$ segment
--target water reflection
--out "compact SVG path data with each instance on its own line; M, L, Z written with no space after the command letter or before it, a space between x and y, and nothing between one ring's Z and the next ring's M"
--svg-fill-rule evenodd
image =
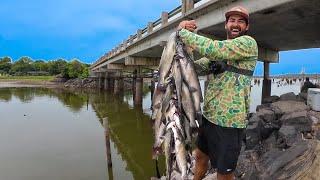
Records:
M151 158L151 150L153 139L150 117L151 96L147 85L144 89L142 106L134 107L132 91L115 95L111 92L99 91L90 92L74 91L69 91L61 89L33 88L0 88L0 142L2 146L0 150L0 161L5 163L0 163L0 179L12 180L21 179L27 180L58 179L62 180L83 179L149 179L155 175L155 165ZM292 91L297 94L300 88L300 81L293 81L288 83L284 80L285 85L278 87L279 83L277 79L272 85L272 94L278 95ZM108 170L106 163L106 146L103 123L103 118L108 118L111 157L113 166ZM251 95L251 111L255 110L256 105L260 104L262 83L253 81ZM160 169L163 174L164 169L162 160ZM203 80L199 83L204 86Z
M63 142L56 142L55 138L62 139L67 137L70 129L80 132L75 137L71 137L77 139L74 146L77 147L76 142L86 138L91 140L90 146L100 148L96 150L101 159L97 159L89 160L91 164L97 163L101 165L101 160L105 160L106 156L103 129L103 118L107 117L109 124L111 142L111 153L113 164L112 169L107 170L105 161L104 166L105 173L100 173L98 179L150 179L150 177L155 175L154 163L151 159L151 149L153 138L149 115L142 111L150 107L150 94L146 91L144 94L145 103L139 107L134 107L123 99L131 99L133 94L127 93L116 95L110 93L101 91L91 92L75 92L58 89L34 88L0 88L0 113L9 112L0 118L0 125L10 120L15 124L17 119L22 118L22 114L11 113L15 111L27 112L29 127L32 132L32 137L40 138L55 147L48 152L42 151L36 142L28 142L14 139L9 143L18 144L28 144L28 152L22 153L26 156L41 151L40 155L50 153L49 158L55 158L50 155L55 154L54 149L59 148L60 150L71 145ZM9 154L16 170L20 168L19 164L29 164L28 160L19 159L14 157L18 154L17 150L8 149L4 151L0 151L0 160L4 158L4 154ZM47 127L42 129L44 135L46 130L52 131L52 123L56 126L60 128L59 133L55 133L54 142L50 142L49 139L44 138L42 133L38 134L37 129L40 123ZM17 176L23 177L31 173L26 171L15 175L8 173L11 171L3 172L0 166L0 179L5 176L5 179L16 179ZM76 155L89 154L85 150L89 144L81 143L82 148L72 150ZM58 175L53 175L49 172L44 172L42 177L32 176L32 180L41 179L45 176L49 179L56 179ZM62 175L57 179L81 179L79 172L78 174L67 178ZM20 132L17 128L9 127L11 132ZM99 134L100 138L91 139L92 134ZM62 158L60 164L71 164ZM81 121L85 121L91 126L84 126ZM49 113L56 108L58 113ZM102 169L100 167L92 166L92 168ZM75 119L70 125L70 119ZM82 160L79 156L77 162ZM56 171L56 174L62 173ZM74 156L71 152L70 156ZM96 143L94 146L92 142ZM92 169L91 171L97 171ZM38 165L33 166L38 167Z

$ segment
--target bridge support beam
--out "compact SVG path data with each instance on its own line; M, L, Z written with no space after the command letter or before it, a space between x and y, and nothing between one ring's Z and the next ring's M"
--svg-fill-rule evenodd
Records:
M270 69L270 63L273 62L279 62L279 52L277 51L272 50L259 47L259 60L263 60L264 62L264 73L263 82L262 93L261 104L265 98L269 96L271 96L271 88Z
M142 105L142 101L143 97L142 99L143 89L143 79L142 77L138 77L137 79L136 77L135 88L134 104L136 106L137 106L141 107Z
M117 75L114 80L114 94L120 94L123 90L123 80L122 73L120 72L118 73L117 74Z
M104 88L106 91L109 87L108 86L108 73L105 74L104 84Z

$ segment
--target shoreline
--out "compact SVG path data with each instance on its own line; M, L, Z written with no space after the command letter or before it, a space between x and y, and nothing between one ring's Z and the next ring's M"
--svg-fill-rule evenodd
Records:
M52 88L63 87L63 82L62 84L60 83L48 81L41 81L23 80L0 80L0 88L20 87L39 87Z

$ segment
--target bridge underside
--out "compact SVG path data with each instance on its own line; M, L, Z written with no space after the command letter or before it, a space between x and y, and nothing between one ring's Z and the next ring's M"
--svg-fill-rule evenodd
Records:
M317 27L320 27L320 1L318 0L266 0L244 1L246 0L226 1L212 0L186 13L185 17L195 19L198 23L198 33L205 36L222 40L226 38L224 23L224 12L231 7L237 5L241 5L248 8L250 12L250 28L248 34L252 36L257 40L259 47L259 61L278 62L279 60L278 52L281 51L301 49L314 48L320 47L320 36ZM136 57L151 58L148 60L156 60L160 59L162 52L164 43L170 33L174 32L178 24L184 17L179 17L163 27L152 32L138 41L129 46L122 52L92 67L92 71L99 71L98 69L104 68L108 69L107 64L120 64L127 65L125 59L128 57Z

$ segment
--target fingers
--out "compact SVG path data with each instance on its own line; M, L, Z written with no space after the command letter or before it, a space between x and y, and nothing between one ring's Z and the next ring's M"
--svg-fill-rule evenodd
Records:
M184 21L180 22L179 27L178 25L178 29L182 29L183 28L193 32L196 28L197 30L197 26L195 20L191 20L189 21Z

